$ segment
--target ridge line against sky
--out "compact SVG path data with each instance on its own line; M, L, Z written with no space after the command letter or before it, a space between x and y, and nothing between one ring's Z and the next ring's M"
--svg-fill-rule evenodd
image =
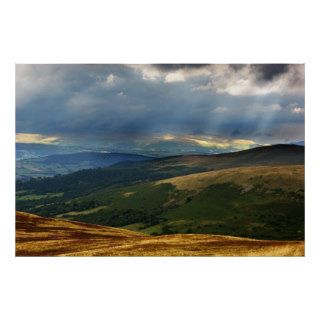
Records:
M200 64L123 65L115 64L91 65L29 65L17 64L16 69L16 142L33 143L96 146L103 146L111 151L125 151L170 153L181 152L210 152L239 150L263 144L283 143L304 140L304 64L234 64L230 65Z

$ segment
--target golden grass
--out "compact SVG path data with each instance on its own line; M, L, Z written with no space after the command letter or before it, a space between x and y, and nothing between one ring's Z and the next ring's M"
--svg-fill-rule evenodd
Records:
M245 167L218 170L192 174L157 181L154 185L165 183L169 183L173 185L178 189L183 190L201 190L211 185L215 184L232 182L244 188L244 191L249 191L254 183L261 183L266 185L270 189L281 188L288 191L297 191L304 188L304 165L289 165L285 166L267 166Z
M183 234L157 236L149 236L124 229L93 225L56 219L45 218L17 211L16 216L16 256L304 256L304 241L277 241L255 240L244 238L213 235Z

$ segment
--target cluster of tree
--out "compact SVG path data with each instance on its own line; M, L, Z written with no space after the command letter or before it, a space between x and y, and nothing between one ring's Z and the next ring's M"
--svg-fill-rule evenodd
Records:
M102 209L89 215L83 215L77 217L77 221L87 222L92 223L111 226L116 227L120 227L135 223L142 223L144 226L146 228L150 226L156 225L166 220L161 217L155 212L149 212L131 209L127 209L121 210L117 209L112 211L112 212Z
M152 181L190 173L203 171L204 169L200 167L189 168L184 166L174 166L160 167L152 161L142 162L124 164L120 164L105 168L91 169L82 170L69 174L63 175L59 175L49 178L33 178L27 181L19 180L16 183L16 191L25 190L37 194L45 194L50 193L63 192L66 199L70 199L88 194L99 189L111 186L123 186L145 181Z
M161 234L175 234L178 232L174 229L173 229L171 225L165 224L162 228Z
M112 226L119 227L135 223L143 223L145 228L150 226L159 224L159 223L164 220L162 219L155 213L150 213L143 211L136 210L130 209L126 209L128 210L115 210L109 218L108 221L108 225Z

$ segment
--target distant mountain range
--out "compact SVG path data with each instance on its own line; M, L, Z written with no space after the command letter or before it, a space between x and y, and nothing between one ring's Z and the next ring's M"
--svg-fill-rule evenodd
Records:
M79 170L103 167L107 167L120 162L131 162L149 160L154 159L150 157L132 154L109 153L93 152L79 152L81 153L61 154L56 154L42 157L30 158L16 161L16 179L28 179L34 177L47 177L74 172Z
M83 148L72 146L64 146L51 144L29 143L16 143L16 160L19 160L31 158L42 157L50 155L59 154L67 154L85 151L85 149Z

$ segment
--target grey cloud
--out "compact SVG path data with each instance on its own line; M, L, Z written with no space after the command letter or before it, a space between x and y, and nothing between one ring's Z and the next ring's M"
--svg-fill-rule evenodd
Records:
M246 67L249 67L251 71L255 76L258 80L268 81L272 80L276 77L288 72L290 64L253 64L249 65L245 64L230 64L229 67L232 70L236 72Z
M282 74L287 73L289 69L289 65L287 64L252 64L250 66L253 71L256 75L259 81L260 80L269 81Z
M79 137L93 141L124 140L142 139L144 137L168 133L176 134L211 135L251 139L258 131L260 141L268 141L268 133L275 131L275 139L281 139L286 129L290 132L286 137L294 136L294 128L299 127L299 134L304 123L304 113L291 113L290 103L293 107L304 106L304 96L300 94L292 95L274 93L257 96L246 95L236 96L224 92L218 93L214 91L192 91L194 84L202 84L207 81L207 77L198 76L196 80L190 78L182 82L166 83L162 81L147 81L132 68L122 65L31 65L22 66L24 70L17 73L17 105L16 122L17 132L51 134L68 137L72 140ZM214 70L214 66L186 65L161 65L162 70L178 70L182 68L207 69ZM111 87L102 86L103 82L112 73L117 79ZM222 112L211 112L219 107ZM271 109L274 104L282 107ZM30 84L26 79L33 80ZM125 93L120 97L119 92Z
M245 64L230 64L229 67L230 68L235 71L236 71L240 70L246 66Z
M169 71L173 71L181 69L196 69L203 68L209 66L209 64L154 64L153 66L162 71L169 72Z

